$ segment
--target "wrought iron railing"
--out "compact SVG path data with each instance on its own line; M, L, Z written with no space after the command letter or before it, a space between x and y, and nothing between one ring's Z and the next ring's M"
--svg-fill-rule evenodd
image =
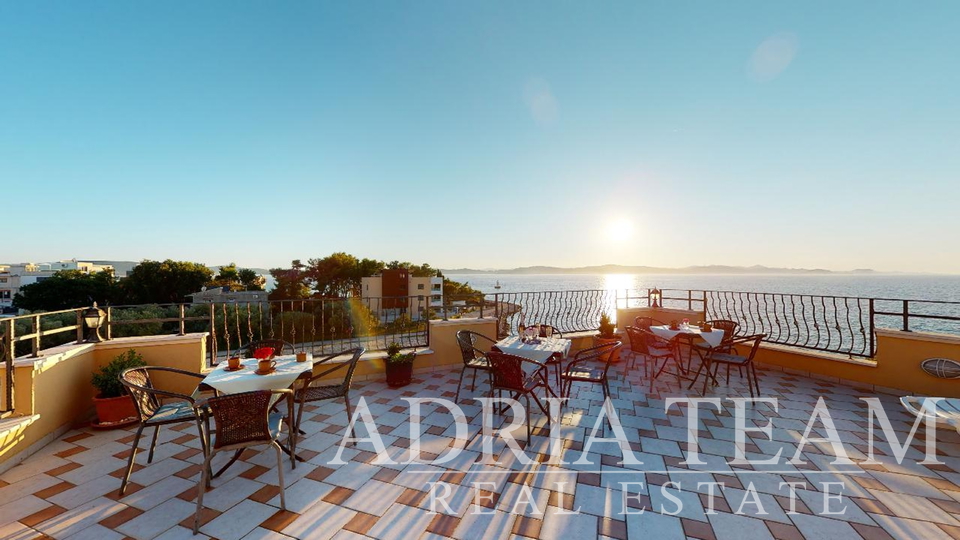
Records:
M498 335L503 336L516 333L519 324L550 324L563 333L597 330L602 313L606 313L615 321L617 304L617 291L607 290L576 290L572 291L515 292L487 294L486 298L493 303L494 313L498 321Z

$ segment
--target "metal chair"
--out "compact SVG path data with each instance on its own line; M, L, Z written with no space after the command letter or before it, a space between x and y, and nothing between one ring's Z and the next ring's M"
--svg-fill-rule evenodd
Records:
M207 440L204 446L205 457L202 471L198 486L197 507L194 523L193 533L198 534L204 494L210 483L210 463L214 455L222 451L233 451L237 454L246 448L265 445L272 447L276 450L281 509L285 510L285 501L282 456L283 452L279 443L284 417L283 413L270 413L275 397L286 397L288 406L292 412L293 391L289 389L263 390L218 396L198 401L196 405L196 416L203 419L206 433L210 434L209 417L213 416L216 426L216 438L212 441ZM293 442L294 436L288 417L287 428L289 437Z
M500 392L506 391L511 393L514 401L522 395L526 402L525 412L526 416L527 440L530 441L532 432L530 420L530 398L532 397L539 407L547 417L548 425L551 421L549 410L535 393L538 388L543 388L548 396L556 397L548 382L547 368L545 364L522 357L497 351L491 351L486 354L490 364L491 382L491 389ZM536 367L528 374L524 368L524 364Z
M156 388L150 373L167 373L191 377L202 380L205 375L168 367L149 366L128 368L119 375L120 381L132 397L138 413L139 424L128 459L127 470L123 478L119 493L120 497L124 494L131 475L140 439L144 430L151 427L155 429L149 449L147 464L152 463L160 427L164 425L186 422L197 422L202 445L204 442L203 427L194 412L194 406L200 390L200 385L191 396ZM161 402L165 397L177 400L167 403Z
M641 316L637 316L634 320L633 326L644 330L649 330L651 326L661 326L667 324L663 322L651 317Z
M562 362L563 358L560 353L556 353L549 358L545 363L546 365L555 367L555 372L558 389L561 385L561 380ZM527 327L532 327L539 326L539 331L538 336L542 338L547 338L547 329L550 328L550 337L563 338L562 332L552 325L546 324L533 324Z
M273 348L274 354L278 356L286 354L295 354L295 348L293 344L280 339L265 339L263 340L253 341L242 347L238 352L243 352L247 358L251 358L256 350L263 348Z
M454 401L459 403L459 395L462 385L465 372L469 369L473 370L473 378L471 386L472 393L475 389L477 371L485 371L489 374L491 367L487 356L488 352L482 350L477 347L477 343L483 343L489 347L493 347L496 343L494 340L482 334L467 330L461 330L457 332L457 340L462 355L463 365L460 376L457 393Z
M601 384L605 398L610 396L608 373L613 363L611 361L616 351L621 348L622 343L618 341L582 350L577 353L572 361L568 363L562 376L563 389L561 394L565 397L569 397L574 382L582 382L594 384ZM597 367L597 362L603 362L603 367Z
M637 357L641 356L645 357L644 366L644 376L649 378L650 368L650 355L647 346L647 341L641 329L634 326L629 326L625 328L630 344L630 348L633 353L631 360L629 369L633 369L636 363Z
M315 375L312 371L306 373L297 380L294 399L298 404L297 416L294 425L295 430L299 432L303 414L306 403L344 398L348 424L348 435L352 434L352 407L349 395L355 371L361 357L365 352L365 348L360 347L353 349L347 349L327 356L320 360L313 363L314 368L324 365L339 357L347 355L352 355L348 361L338 363ZM325 377L342 369L347 369L342 381L321 380ZM296 440L291 444L291 452L295 454Z
M715 329L723 330L724 334L722 341L718 346L713 348L718 352L729 353L735 353L732 342L735 339L740 326L738 322L731 320L718 319L718 320L705 321ZM711 347L705 341L695 344L696 349L702 360L704 354L710 353ZM726 370L726 377L727 383L729 383L730 369L729 363ZM743 377L742 366L740 369L740 376Z
M647 355L653 362L650 380L650 392L652 392L655 380L661 375L666 368L671 359L673 361L678 385L680 384L682 367L681 363L679 345L679 335L670 340L664 339L648 330L641 329L645 342L645 346L647 350ZM657 363L660 360L664 361L657 370Z
M704 369L709 370L713 368L713 378L716 383L716 373L721 364L731 365L747 369L747 380L751 396L754 397L754 388L758 397L760 393L756 371L753 361L762 341L766 334L756 334L754 335L734 338L731 342L731 347L740 344L751 344L750 352L745 356L732 353L726 353L715 350L704 356ZM702 393L705 393L709 377L705 377Z

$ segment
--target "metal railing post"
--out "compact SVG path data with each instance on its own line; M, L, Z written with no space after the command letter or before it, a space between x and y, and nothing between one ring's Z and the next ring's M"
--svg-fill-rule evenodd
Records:
M4 334L5 378L5 408L4 412L11 412L15 410L15 372L14 368L15 346L15 322L13 318L6 321L7 328Z
M875 356L875 312L874 299L870 297L869 302L869 346L868 353L870 357Z
M688 299L687 297L688 303L688 311L692 311L692 290L688 289L687 291L688 295L687 293Z
M112 306L106 306L105 313L105 319L104 323L105 329L105 340L112 340Z
M83 335L84 325L82 315L82 309L77 309L76 314L76 331L77 343L83 343L84 339Z
M905 332L910 332L909 325L909 300L903 300L902 305L903 306L902 311L902 330Z
M33 336L31 339L32 358L38 358L41 346L41 315L34 315L32 318L32 326Z
M179 335L181 336L185 335L185 305L180 303L179 308ZM248 305L248 326L249 324L249 303Z

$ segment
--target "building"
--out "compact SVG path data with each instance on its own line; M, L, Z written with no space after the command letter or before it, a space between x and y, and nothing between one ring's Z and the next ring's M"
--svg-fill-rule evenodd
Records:
M0 311L8 311L12 309L13 298L22 287L45 280L59 271L74 270L89 274L106 270L114 273L114 268L109 265L103 265L71 259L54 262L38 263L25 263L5 265L0 265Z
M402 314L407 314L413 319L419 319L429 308L440 308L443 304L443 278L434 276L424 277L412 276L408 269L384 269L377 275L361 278L361 297L371 309L382 313L381 318L391 319Z
M268 303L268 293L265 291L234 291L227 287L206 287L199 292L189 295L194 304L227 303L249 304Z

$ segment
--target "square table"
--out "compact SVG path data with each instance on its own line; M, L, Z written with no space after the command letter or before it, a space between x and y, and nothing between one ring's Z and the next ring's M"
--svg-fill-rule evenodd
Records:
M696 326L680 326L676 329L671 329L668 325L650 326L650 331L659 337L667 340L671 340L678 335L682 335L692 339L698 337L702 338L709 346L711 349L717 347L722 343L724 335L724 330L720 329L713 329L709 332L705 332L700 328ZM692 379L688 388L692 388L702 371L706 371L705 378L704 391L708 380L713 379L714 385L718 384L717 379L710 373L709 358L709 353L705 354L700 351L701 365L696 374ZM692 341L691 344L691 351L688 357L687 370L680 366L681 372L693 371L690 365L692 361Z
M561 362L570 352L572 341L568 339L552 337L542 337L524 342L520 336L510 336L497 342L493 347L501 352L518 356L544 364L556 363L556 374L558 389L560 385Z

